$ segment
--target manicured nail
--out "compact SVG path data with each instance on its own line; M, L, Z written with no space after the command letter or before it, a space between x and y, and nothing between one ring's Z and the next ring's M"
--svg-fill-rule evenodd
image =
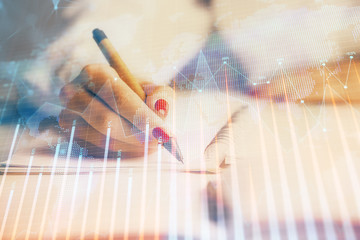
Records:
M158 127L157 127L153 129L152 134L155 138L159 140L160 136L161 138L163 143L165 143L169 141L169 136L162 128Z
M158 99L155 104L155 110L157 111L161 111L162 113L166 113L168 109L169 105L167 101L163 99Z

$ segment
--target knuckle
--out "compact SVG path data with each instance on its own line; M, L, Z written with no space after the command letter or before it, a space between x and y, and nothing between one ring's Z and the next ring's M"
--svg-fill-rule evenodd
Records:
M68 100L74 95L75 95L76 91L71 84L68 84L66 85L60 90L59 97L63 104L66 105Z
M86 65L83 69L80 74L82 82L92 80L97 81L101 80L100 81L107 78L112 79L118 76L118 75L115 70L115 69L108 65L104 64L89 64L91 65Z
M81 72L81 73L85 73L86 75L90 75L95 72L96 67L97 68L95 64L90 64L85 66L84 66Z
M83 73L89 76L105 72L106 69L111 68L111 67L105 64L87 64L89 65L85 65L82 70L81 73Z

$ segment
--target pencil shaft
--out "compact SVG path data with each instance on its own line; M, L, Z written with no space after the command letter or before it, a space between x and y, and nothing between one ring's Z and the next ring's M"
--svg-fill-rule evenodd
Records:
M100 40L99 42L96 38L95 40L97 43L103 54L109 63L111 67L113 67L120 77L140 98L144 101L146 96L141 86L134 76L133 76L124 62L108 38L106 36L98 40Z

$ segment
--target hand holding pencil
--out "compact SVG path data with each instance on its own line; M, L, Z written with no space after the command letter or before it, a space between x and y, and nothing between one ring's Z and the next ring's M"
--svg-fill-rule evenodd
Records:
M169 128L165 125L164 121L172 104L172 88L165 86L157 86L147 83L139 83L132 75L103 32L96 29L94 33L94 38L110 65L93 64L84 67L79 76L62 88L60 97L66 109L60 115L60 126L70 129L75 119L77 127L74 138L94 156L103 156L105 144L109 125L111 129L109 151L115 153L121 149L122 156L140 156L144 154L144 142L148 134L149 152L156 149L159 139L164 146L177 160L182 161L182 157L174 137ZM148 123L148 133L146 131Z

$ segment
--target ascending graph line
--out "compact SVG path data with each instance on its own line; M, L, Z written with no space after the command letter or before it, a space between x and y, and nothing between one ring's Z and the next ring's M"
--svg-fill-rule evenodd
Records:
M358 114L360 114L360 113L357 109L352 106L351 101L349 102L345 100L347 99L345 99L334 89L328 84L327 85L327 86L330 90L331 88L332 93L335 96L340 99L348 106L352 107L352 111L356 112ZM349 97L348 95L347 93L347 97Z
M144 239L144 231L145 217L146 197L146 187L148 158L149 146L149 119L146 119L145 133L145 137L144 156L144 168L142 176L143 177L141 193L142 194L141 203L141 210L140 215L141 213L140 220L139 235L139 239L142 240Z
M202 51L201 49L199 55L198 59L197 64L195 71L195 80L198 74L198 70L200 62L200 60L203 60L200 58L204 58L208 72L210 72L211 76L210 80L211 79L215 76L212 73L210 68Z
M89 174L88 180L88 184L86 194L85 204L83 216L82 222L81 231L80 239L84 239L86 225L87 219L88 210L89 206L90 196L92 182L93 176L93 171L90 171Z
M155 225L154 234L155 232L154 240L160 240L159 223L160 225L160 206L161 186L161 171L162 165L161 167L162 153L162 145L161 141L158 142L158 146L157 153L158 151L157 168L157 175L156 192L156 196L155 215Z
M118 191L120 169L121 159L121 153L119 150L118 154L116 166L115 184L114 185L113 195L112 212L110 224L110 233L109 240L113 240L114 238L114 232L116 216L117 212L116 214L118 199Z
M11 204L14 191L13 188L10 192L7 205L6 204L6 208L2 221L2 223L0 231L0 239L2 239L4 232L5 226L7 219L10 208L10 206Z
M234 209L233 219L233 223L234 239L238 240L239 239L245 239L244 226L242 213L241 202L239 187L239 181L237 173L237 165L236 161L231 161L233 167L230 168L231 184L232 191L232 205ZM231 111L229 98L229 94L227 76L227 69L225 65L225 76L226 92L227 108L227 112L229 131L229 138L234 140L234 135L232 126ZM230 144L229 148L231 156L235 156L234 144Z
M215 80L215 76L218 72L218 70L219 72L221 68L224 67L225 64L221 64L223 65L217 69L207 81L204 85L203 88L203 89L209 84L211 80Z
M322 214L321 213L323 221L326 237L326 239L336 239L336 236L334 228L332 216L331 216L327 200L323 182L321 178L320 172L319 160L316 154L314 145L311 134L308 134L308 138L313 168L314 168L315 182L318 191L317 191L320 202L320 207ZM305 112L305 110L303 110L305 118L305 124L308 131L309 131L309 122Z
M11 161L14 149L16 141L20 126L20 124L19 122L16 126L11 146L6 163L5 169L3 174L0 186L0 196L1 196L5 181L8 171L9 166Z
M146 187L148 158L149 146L149 119L146 119L145 133L145 137L144 156L144 165L143 176L142 187L141 194L142 192L141 205L141 212L139 234L139 239L142 240L144 239L144 231L145 217L146 197Z
M191 240L193 239L192 216L192 202L191 185L192 187L191 179L189 174L186 174L185 178L186 182L186 192L185 199L186 203L185 222L186 231L185 236L185 240ZM186 158L184 159L189 159L189 136L187 136L186 143L187 145L185 149L186 149ZM189 164L190 164L188 161L184 163L188 166L186 167L189 168Z
M177 180L176 182L177 176L176 167L175 165L171 165L170 176L170 182L169 187L170 187L169 191L170 195L170 201L169 205L170 209L169 214L169 238L167 239L177 239L177 197L178 199L177 192ZM175 132L176 130L176 91L173 91L173 106L172 131ZM173 147L172 149L172 155L176 154L174 153L175 149ZM174 90L175 88L175 80L174 82Z
M177 176L176 167L173 165L171 165L170 175L169 194L170 192L169 211L169 235L168 239L171 240L177 240L177 197L178 199L177 192Z
M250 165L249 168L249 177L250 189L251 209L251 219L252 235L251 239L262 239L260 223L259 222L259 217L257 207L257 203L256 199L252 173L252 169ZM273 236L270 237L273 238Z
M2 123L3 117L7 107L7 105L9 101L10 96L12 92L12 89L14 85L15 79L16 78L19 65L17 62L16 65L13 67L14 71L12 78L10 87L7 94L6 100L1 113L0 120L0 126Z
M360 76L356 67L355 61L353 61L353 63L355 71L356 74L359 82L360 84Z
M289 75L285 70L285 69L281 67L281 71L283 72L286 77L286 79L291 85L293 90L296 94L298 99L301 99L301 96L298 90L295 86L293 82L292 80L291 82L291 76L289 76Z
M15 145L15 144L17 137L18 132L20 127L20 122L18 122L18 125L17 123L13 138L9 154L7 160L8 161L10 161L12 158L13 153Z
M101 183L100 189L99 200L97 208L97 213L95 229L95 234L94 239L97 240L99 237L99 233L101 218L102 206L103 202L105 185L106 169L108 158L109 146L110 140L111 128L110 123L109 122L107 130L105 148L104 155L104 159L102 168Z
M74 137L76 120L74 120L73 123L70 137L69 144L68 146L66 159L64 173L61 185L61 187L58 200L58 207L56 213L55 221L54 225L54 229L52 231L52 239L55 240L57 236L57 231L60 218L61 210L63 202L64 193L66 185L68 175L68 171L72 149Z
M324 68L325 68L329 71L330 75L331 75L344 87L345 86L344 83L342 83L340 79L325 65Z
M345 200L344 196L343 187L340 183L340 178L338 174L337 169L335 165L332 151L329 143L328 138L326 138L327 150L328 148L329 161L331 165L332 169L332 176L334 183L334 187L335 191L338 201L338 205L340 209L341 218L343 222L343 229L345 237L345 239L356 239L355 234L352 227L348 209Z
M202 239L210 239L209 230L210 230L209 223L208 200L208 196L207 191L204 191L204 192L201 197L201 217L202 215L201 222L201 235ZM200 127L199 125L200 133L200 149L205 149L204 145L204 130L203 119L201 115L202 109L202 103L200 98L200 109L199 113ZM206 162L204 158L204 153L201 152L200 159L200 168L201 170L206 172L207 166L206 167ZM201 174L203 175L200 175L200 180L201 186L207 186L207 177L205 174Z
M295 86L288 75L287 71L286 73L285 71L282 67L281 69L287 77L286 79L292 86L294 90L298 96L299 99L301 99L300 94L297 90ZM301 104L303 105L310 114L314 120L319 121L309 108L306 103ZM320 125L322 125L321 122Z
M358 214L360 217L360 195L358 191L360 188L359 179L357 174L355 170L356 169L353 163L353 159L350 151L348 142L345 136L341 121L336 104L333 93L333 90L329 85L331 97L334 111L335 113L336 120L338 127L341 142L345 156L345 160L346 166L348 170L352 188L355 199Z
M141 211L139 231L139 239L142 240L144 239L144 230L145 214L146 200L146 196L147 176L147 172L148 158L148 154L149 134L149 121L147 118L146 122L145 137L144 156L144 165L142 177L142 192L141 207Z
M326 103L325 98L326 100L326 88L328 83L326 77L325 70L323 69L322 68L321 72L323 76L323 85L324 87L323 92L323 96L321 104L320 113L319 112L320 119L322 115L322 117L321 121L323 122L323 131L324 129L326 130L325 120L326 112L326 107L325 109L326 104L324 103Z
M75 178L74 187L71 203L70 208L70 214L68 222L67 230L66 235L66 240L69 240L70 238L71 229L72 225L74 212L75 210L75 202L78 189L79 179L81 169L82 157L82 153L83 149L81 147L78 160L76 174Z
M348 70L345 84L346 88L347 86L347 85L349 77L350 70L352 61L352 58L350 58Z
M356 132L360 134L360 129L359 125L358 120L355 113L354 108L351 101L349 94L347 92L348 103L349 101L349 107L351 111L354 124L355 124Z
M26 233L25 240L28 240L30 236L32 224L35 212L37 201L41 184L42 177L42 173L39 173L38 178L37 184L36 185L35 194L32 205L29 219L28 223L29 222Z
M270 100L270 104L272 116L274 130L275 138L275 143L277 156L280 175L282 193L283 197L285 214L287 234L288 234L288 239L292 239L296 240L298 235L297 236L297 232L294 218L293 209L291 202L288 181L286 177L286 172L283 154L282 153L278 127L277 122L275 115L274 108L272 100Z
M216 199L217 203L216 207L217 211L217 222L218 226L217 239L228 239L227 236L226 229L226 225L229 212L227 212L231 209L225 209L225 205L229 204L224 200L222 185L223 187L222 177L219 173L216 176ZM223 159L219 159L219 150L218 145L217 138L216 136L215 143L215 147L216 153L215 151L216 157L216 162L219 163L224 160Z
M274 201L273 190L271 182L271 178L270 171L268 155L266 148L266 143L264 135L260 112L259 101L258 103L257 93L256 96L256 103L258 112L257 116L258 116L259 131L260 135L261 156L264 175L264 180L266 188L266 200L268 211L268 217L269 221L268 222L270 230L271 239L280 239L280 235L279 231L277 214Z
M304 173L302 162L300 158L300 152L298 146L293 118L292 119L290 108L287 91L286 90L284 77L282 72L282 83L285 96L286 104L286 108L287 116L290 127L290 132L291 140L294 150L294 156L296 168L297 177L299 182L300 189L301 199L304 215L306 230L306 232L308 239L318 239L317 234L313 213L310 202L309 197L308 191L305 178Z
M125 223L124 230L124 235L123 240L128 240L129 232L130 213L131 205L131 201L132 185L133 169L130 169L129 172L128 184L126 205Z
M40 226L40 230L38 238L38 240L42 240L43 238L43 234L45 229L45 225L47 216L47 212L49 205L50 201L50 197L52 190L53 183L54 179L57 162L60 148L60 139L59 137L58 142L56 148L53 162L51 172L50 179L45 202L44 209L42 217L42 221Z
M17 229L20 218L21 213L25 197L30 173L31 168L34 157L35 149L33 149L30 158L29 163L27 169L25 178L21 194L20 201L18 207L13 230L11 237L12 240L14 240L16 236Z

